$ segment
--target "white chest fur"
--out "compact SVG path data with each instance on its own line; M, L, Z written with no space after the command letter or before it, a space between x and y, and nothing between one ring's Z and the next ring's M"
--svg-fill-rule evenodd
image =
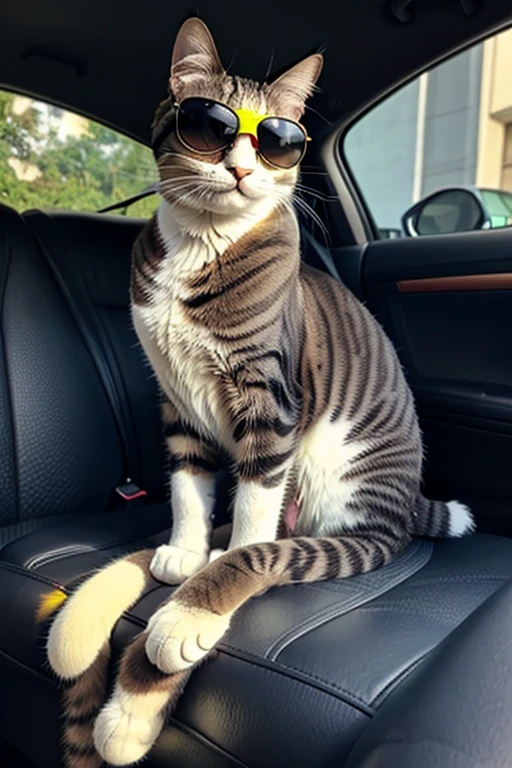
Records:
M162 202L158 211L157 220L166 255L155 276L155 292L148 306L133 305L132 314L135 330L163 390L169 398L197 429L204 430L219 440L221 419L217 391L217 378L225 369L226 351L206 327L193 325L185 315L182 302L187 297L186 280L195 272L222 254L228 247L269 213L268 206L252 213L250 217L237 217L234 221L213 222L208 218L196 215L193 232L184 232L173 209L166 202Z

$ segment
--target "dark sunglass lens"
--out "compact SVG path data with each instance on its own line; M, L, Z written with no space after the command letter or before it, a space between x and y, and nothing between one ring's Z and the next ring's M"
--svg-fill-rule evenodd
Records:
M228 146L234 141L238 128L238 119L234 113L222 105L215 102L197 98L190 98L183 101L180 106L177 119L178 133L183 142L192 149L202 153L215 152Z
M258 138L260 155L271 164L284 169L291 168L299 163L304 153L306 142L306 136L302 129L294 122L281 118L271 118L264 119L258 126Z

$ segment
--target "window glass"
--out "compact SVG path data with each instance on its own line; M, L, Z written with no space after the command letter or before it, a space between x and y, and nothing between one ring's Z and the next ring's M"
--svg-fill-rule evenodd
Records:
M344 138L343 152L380 231L381 237L397 237L471 230L512 226L512 30L507 30L467 50L425 73L371 110L354 125ZM441 190L450 191L452 197L430 199ZM424 232L419 232L413 224L422 221ZM429 206L422 219L423 206Z
M512 225L512 194L507 192L487 190L481 190L481 194L485 204L491 218L491 223L493 228L497 228Z
M27 97L0 91L0 201L21 212L31 208L60 208L83 211L96 211L140 192L157 180L157 173L151 150L141 144L97 123L65 110ZM156 197L149 197L128 208L129 216L150 216L157 206Z

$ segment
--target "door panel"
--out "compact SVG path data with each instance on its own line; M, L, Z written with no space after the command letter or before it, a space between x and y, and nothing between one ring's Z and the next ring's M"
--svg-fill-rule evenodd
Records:
M432 498L457 498L470 504L476 513L480 530L512 534L512 230L503 229L498 231L380 241L370 244L364 256L362 271L363 289L369 307L394 343L414 391L426 446L425 493Z

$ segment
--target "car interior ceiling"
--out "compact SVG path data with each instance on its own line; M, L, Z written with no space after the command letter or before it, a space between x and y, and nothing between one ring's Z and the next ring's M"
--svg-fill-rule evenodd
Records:
M505 25L510 11L507 0L490 0L481 3L477 14L466 16L461 1L417 0L409 5L413 21L400 23L392 9L401 3L371 0L335 5L324 0L313 9L310 3L295 0L274 4L263 0L250 16L250 35L240 17L238 3L222 1L204 5L201 15L212 29L225 61L243 75L260 80L267 71L272 57L272 70L275 74L310 52L325 49L328 59L314 107L331 123L342 120L425 67ZM166 94L168 65L174 32L191 11L179 4L147 3L142 14L140 5L112 0L107 7L98 0L92 0L86 5L73 5L57 0L50 3L26 0L22 3L3 3L0 12L1 29L10 30L0 53L1 82L17 91L37 95L96 118L146 142L155 106Z
M512 610L512 518L510 514L512 422L511 293L429 291L422 280L512 272L511 230L381 241L350 172L340 164L337 172L349 198L327 202L320 212L329 230L332 259L341 278L369 306L396 346L414 391L427 448L424 488L431 498L467 500L476 514L479 534L456 541L418 541L387 568L350 581L282 588L249 603L212 660L195 673L147 763L151 767L271 768L275 766L373 768L506 766L511 751L505 741L512 690L501 670L511 663L508 641ZM60 764L60 691L43 660L47 627L33 624L37 603L55 584L74 585L114 557L167 541L171 522L156 382L149 374L129 318L130 247L145 222L120 215L35 210L16 214L5 199L0 215L0 612L0 763L8 768L53 768ZM308 162L320 166L322 139L433 63L512 23L510 0L377 0L262 3L247 8L226 0L200 7L224 59L238 73L261 80L271 61L274 74L311 51L325 50L327 66L305 121L318 146ZM1 3L0 83L7 89L41 98L89 116L147 144L154 107L166 94L168 65L175 32L192 9L152 0L144 4L27 0ZM126 643L138 633L171 589L163 585L152 590L117 623L112 639L112 671ZM229 482L221 477L215 517L219 542L229 521ZM128 476L148 494L142 505L124 504L114 490ZM320 252L307 248L306 260L325 270ZM354 215L359 218L364 236L355 232ZM330 194L342 187L332 179ZM485 659L498 658L491 670Z

